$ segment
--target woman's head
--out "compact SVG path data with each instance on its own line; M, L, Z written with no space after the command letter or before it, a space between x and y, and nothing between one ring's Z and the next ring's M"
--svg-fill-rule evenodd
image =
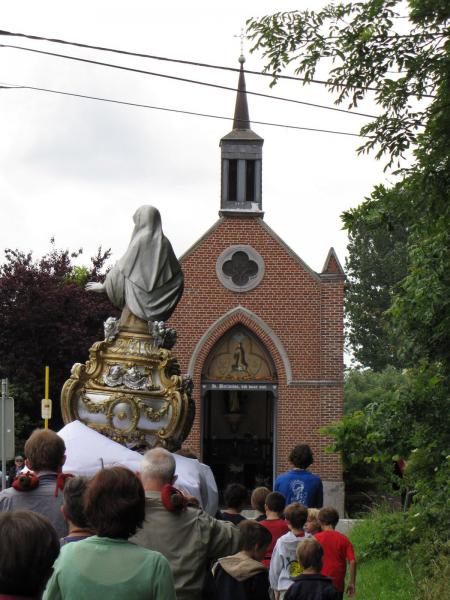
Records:
M104 537L127 539L132 536L143 523L145 516L145 494L141 482L133 472L123 467L112 467L114 468L100 470L88 483L84 498L84 511L88 522L99 536Z
M88 479L84 477L79 476L77 477L73 477L67 480L64 487L63 513L66 519L79 528L86 529L88 525L84 511L84 496L88 483Z
M53 563L59 555L60 547L58 535L48 519L40 514L24 510L0 513L0 594L37 597L43 590L52 572Z

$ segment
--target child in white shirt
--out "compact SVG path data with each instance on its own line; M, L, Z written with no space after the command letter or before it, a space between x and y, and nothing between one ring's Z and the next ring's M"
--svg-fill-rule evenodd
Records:
M293 583L292 578L300 575L303 570L299 563L296 555L297 545L305 536L303 529L308 515L307 508L299 503L292 503L285 508L285 519L290 531L279 538L274 548L270 564L269 576L270 584L276 600L282 600L287 590Z

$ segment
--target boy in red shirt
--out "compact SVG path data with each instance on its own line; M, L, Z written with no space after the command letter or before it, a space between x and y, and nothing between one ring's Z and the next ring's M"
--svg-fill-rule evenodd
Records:
M343 598L346 569L347 562L349 563L350 579L347 589L347 594L352 597L355 593L356 565L353 547L349 539L344 535L336 531L335 528L339 520L339 513L333 508L327 507L320 510L318 516L318 520L322 527L322 531L315 534L315 538L322 546L324 553L321 574L332 578L334 587L336 588Z
M273 550L278 539L283 535L289 532L289 529L287 524L283 517L283 513L285 506L285 499L284 495L278 492L270 492L266 498L265 505L266 519L261 521L260 524L268 529L272 536L272 541L267 550L264 558L262 562L268 569Z

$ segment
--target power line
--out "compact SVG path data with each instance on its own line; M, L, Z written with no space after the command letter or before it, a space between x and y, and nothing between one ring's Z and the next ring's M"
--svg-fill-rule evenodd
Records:
M21 85L2 83L0 89L7 89L16 90L23 89L51 93L55 94L99 101L135 107L169 112L216 119L232 121L235 120L231 117L227 117L223 116L171 108L117 100L101 97L87 95L57 90L26 85ZM251 121L255 124L291 129L334 134L357 137L367 137L354 133L330 130L276 123L261 121Z
M50 38L28 34L19 33L0 30L0 35L30 39L73 46L77 47L97 50L150 59L176 63L200 67L239 72L239 68L227 67L208 63L204 63L179 59L175 59L142 53L133 52L109 47L98 46L64 40L56 38ZM269 77L277 79L284 79L324 85L331 85L325 80L277 74L276 75L262 71L245 70L247 74ZM378 91L378 88L369 86L361 86L345 84L340 84L338 87L353 89L361 89L369 91ZM391 36L390 39L405 38L415 38L420 36L420 34L398 34L395 36ZM422 97L435 98L435 96L431 95L423 94ZM435 36L439 37L440 33L436 33ZM333 39L332 36L326 39ZM399 17L403 19L409 17Z
M0 35L16 37L21 37L35 40L74 46L84 48L97 50L150 59L176 63L200 67L239 72L239 68L229 67L222 66L208 63L204 63L171 58L128 51L107 47L90 45L77 42L72 42L55 38L48 38L40 36L11 32L0 30ZM283 75L276 75L276 79L283 79L299 81L306 81L319 84L328 85L325 80L308 79L299 77ZM267 77L275 77L272 74L258 71L246 70L246 73L256 75ZM376 88L363 88L372 91L377 91ZM341 86L344 87L351 87L355 88L358 86Z
M149 59L201 67L235 72L239 72L239 68L227 67L208 63L204 63L179 59L175 59L142 53L128 51L107 47L90 45L77 42L72 42L56 38L48 38L40 36L11 32L0 30L0 35L25 38L73 46L83 48L98 50ZM325 80L305 78L278 74L273 74L262 71L245 70L247 74L269 77L273 79L283 79L302 82L319 84L328 86L331 84ZM340 84L333 87L355 89L378 92L378 88L369 86L361 86L345 84ZM435 98L435 95L425 94L420 95L425 98ZM415 36L398 36L396 37L413 37ZM349 111L344 111L353 114L359 114Z
M112 63L108 63L77 57L55 53L24 47L13 45L0 44L0 47L16 49L41 54L102 66L144 74L199 85L236 92L236 88L222 85L165 74L118 65ZM329 110L335 111L347 114L360 116L368 118L377 118L376 115L367 114L334 107L327 106L309 102L277 96L251 91L246 91L247 94L261 97L293 103Z

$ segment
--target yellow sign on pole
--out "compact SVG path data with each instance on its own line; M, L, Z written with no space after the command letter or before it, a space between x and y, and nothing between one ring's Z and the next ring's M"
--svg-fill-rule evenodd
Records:
M48 421L51 417L52 402L49 398L49 366L45 366L45 391L44 398L41 403L41 418L44 419L44 428L48 430Z

